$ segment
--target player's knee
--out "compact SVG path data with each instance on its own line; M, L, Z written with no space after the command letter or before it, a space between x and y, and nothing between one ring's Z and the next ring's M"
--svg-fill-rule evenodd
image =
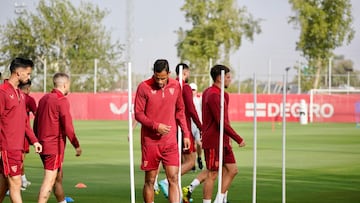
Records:
M218 173L218 171L209 171L208 174L208 178L213 179L211 180L216 180Z
M228 172L230 176L236 176L238 173L238 168L237 167L233 167L229 169Z
M175 175L172 175L168 177L167 176L169 184L178 184L178 174L173 174Z
M145 184L151 186L149 185L154 185L155 181L155 178L149 178L145 179Z

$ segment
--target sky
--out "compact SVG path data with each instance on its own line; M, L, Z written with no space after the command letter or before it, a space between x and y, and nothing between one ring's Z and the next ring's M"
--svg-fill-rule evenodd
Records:
M159 58L164 58L168 60L172 69L180 62L177 56L176 48L177 38L175 31L181 28L189 28L189 25L185 21L184 13L180 10L185 1L157 0L146 1L132 0L131 7L132 14L129 21L127 17L127 0L84 0L93 3L101 8L109 10L110 14L104 19L104 24L108 30L112 32L112 38L126 44L129 35L131 38L131 57L132 67L134 72L151 74L151 67L154 61ZM288 17L294 14L287 0L237 0L238 7L247 7L248 12L252 14L256 19L263 19L260 25L262 30L260 34L254 36L253 43L244 38L240 49L231 55L231 67L236 73L235 78L245 79L251 77L255 74L259 77L267 77L269 72L274 77L281 78L285 73L285 67L292 67L297 64L305 62L300 52L295 51L296 41L298 41L300 30L296 30L292 24L288 24ZM356 0L351 0L353 7L353 16L354 18L353 27L356 31L355 37L350 45L345 45L335 50L335 54L339 55L343 55L354 62L354 68L360 71L360 1ZM26 9L32 10L36 7L38 0L1 0L0 15L0 23L5 24L7 20L16 17L15 10L15 4L20 5L24 4ZM291 76L296 74L295 69L291 68L288 73ZM80 0L71 0L75 5L79 4ZM128 30L127 22L131 22L131 26Z

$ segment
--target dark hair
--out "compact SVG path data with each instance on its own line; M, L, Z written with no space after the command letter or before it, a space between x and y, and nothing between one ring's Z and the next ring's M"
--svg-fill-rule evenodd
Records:
M12 60L10 67L10 72L13 73L14 73L16 69L22 67L20 68L25 68L29 67L33 68L34 64L33 61L32 61L28 59L20 58L19 57Z
M212 67L210 73L211 76L214 82L216 81L217 76L221 75L221 71L224 70L225 70L225 74L231 71L230 70L230 69L224 65L216 65Z
M170 71L168 61L165 59L159 59L157 60L156 60L153 67L153 71L157 73L159 73L165 70L169 73Z
M23 89L28 86L31 86L32 83L30 79L25 83L20 83L18 87L21 89Z
M179 75L179 70L181 65L183 70L185 69L189 69L189 66L187 64L183 63L179 63L176 67L175 69L176 75Z

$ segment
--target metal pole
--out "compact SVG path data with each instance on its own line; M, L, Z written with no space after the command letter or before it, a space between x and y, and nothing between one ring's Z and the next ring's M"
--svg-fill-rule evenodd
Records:
M257 171L257 110L256 112L257 104L257 91L256 80L256 76L254 72L254 84L253 88L254 102L254 129L253 127L254 133L253 137L254 136L253 156L253 185L252 202L255 203L256 203L256 193L257 185L256 187Z
M179 160L179 164L178 177L179 193L180 197L179 197L181 200L182 194L181 172L182 154L182 132L180 126L178 126L178 146ZM183 94L182 90L183 88L183 67L181 64L179 67L179 81L181 89L181 94ZM189 130L191 130L190 128Z
M127 0L126 3L126 56L125 60L128 62L132 61L132 56L133 42L134 24L134 8L133 1L131 0Z
M316 90L312 89L310 91L310 97L309 112L309 118L311 124L313 121L313 105L314 95L313 95L315 91Z
M43 85L44 87L43 92L46 93L46 89L47 83L46 79L47 77L47 62L45 58L43 62L44 70L44 78Z
M238 94L242 93L241 92L241 86L240 73L240 66L239 64L238 78Z
M96 59L94 59L94 94L98 93L97 92L97 71L98 73L97 68L98 60ZM128 66L131 66L131 63L129 62L130 65Z
M285 203L286 201L286 171L285 167L286 159L286 152L285 148L286 144L286 103L287 85L287 75L289 68L286 68L286 78L283 77L284 88L283 89L283 98L282 117L282 127L283 125L282 132L282 203Z
M212 62L213 64L212 59L211 57L209 60L209 74L212 67ZM209 76L209 88L212 84L212 79L210 73Z
M240 75L238 77L238 94L242 93L241 92L241 88Z
M329 84L328 85L329 93L331 93L332 81L332 76L331 78L332 72L332 57L330 57L329 60L329 64L328 69L329 67L328 74L329 74L328 76L329 78L328 77Z
M131 64L132 63L128 62L128 110L128 118L129 140L129 144L130 164L130 173L131 193L131 203L135 203L135 190L134 171L134 163L133 144L133 140L132 113L132 90L131 71Z
M224 127L224 86L225 70L221 70L221 85L220 104L220 129L219 148L219 160L218 179L218 191L217 196L220 197L222 190L221 192L222 184L222 176L223 158L223 145ZM216 202L219 203L223 203L221 202Z
M301 94L301 64L299 64L298 69L298 94Z
M347 94L349 94L350 84L350 71L347 71Z
M268 89L267 87L268 91L268 94L272 93L271 92L271 58L269 59L268 70Z

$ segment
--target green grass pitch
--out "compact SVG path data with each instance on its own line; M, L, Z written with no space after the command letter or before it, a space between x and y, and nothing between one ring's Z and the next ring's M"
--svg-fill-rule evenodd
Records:
M319 123L304 125L297 123L287 123L286 168L286 198L288 203L347 203L360 202L360 129L352 123ZM76 202L101 203L130 202L130 191L128 125L126 121L75 121L75 128L83 150L83 155L75 158L75 151L68 142L65 156L64 171L64 187L66 195L72 197ZM281 174L282 158L282 125L276 122L274 130L271 123L258 123L258 149L257 202L272 203L281 202L282 192ZM234 145L239 171L229 191L228 198L230 202L237 202L250 203L252 199L253 131L253 123L236 123L232 125L245 139L247 143L246 148L239 148ZM40 159L32 150L25 159L26 176L33 183L27 190L22 192L23 201L27 203L36 202L38 192L42 181L43 171ZM140 159L139 126L134 132L135 179L136 202L142 203L142 187L145 174L139 169ZM200 185L193 193L194 202L202 202L202 188ZM188 185L196 175L193 171L182 177L183 186ZM164 203L168 201L160 194L154 198L156 203ZM74 186L80 182L86 184L88 188L78 189ZM48 202L56 202L53 194ZM163 171L159 178L165 177ZM4 202L10 202L7 196Z

